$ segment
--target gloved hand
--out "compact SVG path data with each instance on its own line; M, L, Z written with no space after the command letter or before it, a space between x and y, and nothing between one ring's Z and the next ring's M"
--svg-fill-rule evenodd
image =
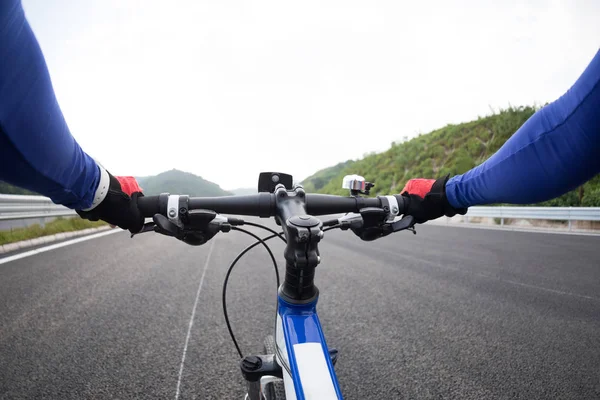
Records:
M465 215L468 210L465 208L456 209L450 205L446 197L445 188L449 176L437 180L431 179L412 179L407 182L401 193L409 203L407 214L413 216L417 223L421 223L438 218L445 215L451 217L457 214Z
M128 230L132 233L138 233L142 228L144 223L144 219L137 206L137 199L143 196L142 191L134 177L116 177L101 168L101 178L99 186L97 190L94 203L90 209L76 211L81 217L93 221L102 220L107 222L112 225Z

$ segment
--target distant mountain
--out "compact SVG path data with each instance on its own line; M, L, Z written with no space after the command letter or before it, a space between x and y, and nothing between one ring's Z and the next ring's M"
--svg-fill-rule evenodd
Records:
M247 195L259 193L257 188L236 188L238 189L229 190L235 195Z
M0 194L8 194L29 195L37 195L39 194L10 184L3 181L0 181Z
M142 188L145 195L156 195L165 192L176 194L186 194L191 196L204 197L222 196L231 195L232 193L222 189L216 184L193 174L174 169L154 176L142 177L137 177L138 182ZM37 193L0 181L0 194L38 195Z
M225 196L233 194L224 190L214 183L206 180L196 175L178 170L174 169L159 174L155 176L143 177L137 177L138 182L142 188L145 195L156 195L166 192L174 194L184 194L199 197Z

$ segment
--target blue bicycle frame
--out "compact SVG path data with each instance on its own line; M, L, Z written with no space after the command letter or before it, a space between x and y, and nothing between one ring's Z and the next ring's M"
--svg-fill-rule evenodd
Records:
M332 400L343 399L340 389L316 309L317 299L308 303L299 305L290 303L279 297L278 304L275 338L277 349L277 359L282 367L286 396L286 400Z

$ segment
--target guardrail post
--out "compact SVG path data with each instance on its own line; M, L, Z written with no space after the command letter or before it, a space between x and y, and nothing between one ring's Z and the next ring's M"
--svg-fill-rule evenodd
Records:
M568 214L569 214L568 227L568 231L571 231L572 229L572 207L569 207Z
M503 228L504 224L504 219L502 216L501 221L501 225Z

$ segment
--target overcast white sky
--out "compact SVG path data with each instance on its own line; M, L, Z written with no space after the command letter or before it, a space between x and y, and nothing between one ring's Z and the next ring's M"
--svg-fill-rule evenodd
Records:
M600 44L600 0L545 1L348 1L293 1L23 0L25 11L45 54L58 99L73 134L86 151L103 163L114 175L152 175L174 167L203 176L227 189L255 186L259 171L286 171L299 180L319 169L370 151L384 151L393 140L486 115L492 108L550 102L567 90L591 60Z

